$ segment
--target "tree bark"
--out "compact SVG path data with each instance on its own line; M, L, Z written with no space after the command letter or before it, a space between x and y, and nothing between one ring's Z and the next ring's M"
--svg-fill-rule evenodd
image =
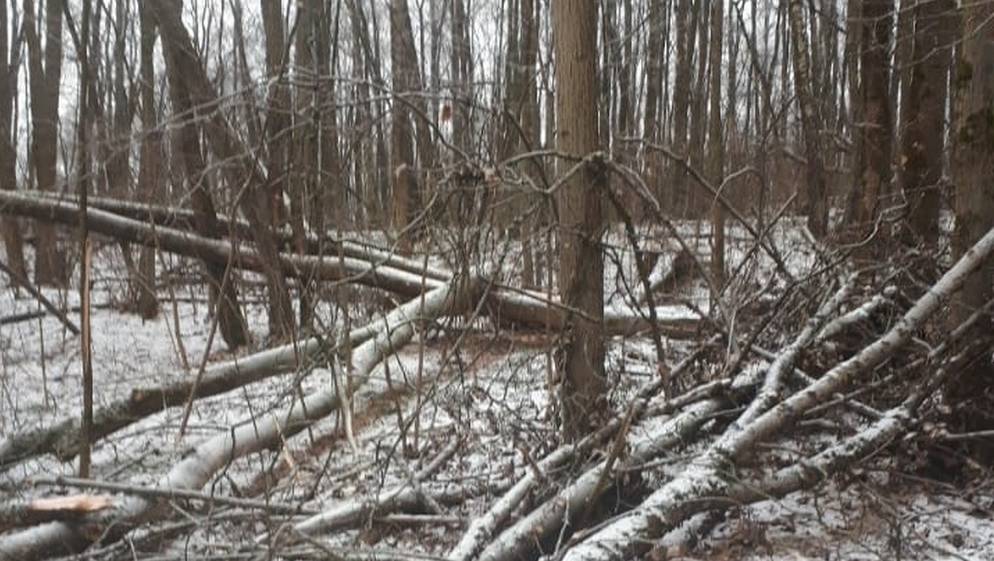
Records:
M860 137L855 182L849 196L846 223L852 230L851 234L858 239L863 238L873 232L881 201L889 189L891 178L893 123L891 111L889 65L890 55L890 43L894 0L863 0L862 24L861 71L860 87L862 119L857 125L857 133Z
M907 101L901 105L903 131L899 161L899 179L908 206L906 218L912 243L922 242L928 248L935 249L939 239L939 215L942 197L942 179L945 145L945 119L955 15L954 0L937 0L918 3L913 12L916 23L913 38L913 50Z
M971 248L994 224L994 91L994 5L985 1L962 7L963 25L962 45L954 84L955 104L953 173L956 186L956 225L953 237L953 251L963 260L973 255ZM988 354L964 368L948 386L946 397L953 409L951 422L960 432L994 429L994 393L991 381L994 377L994 367ZM952 304L952 321L961 321L994 297L994 263L988 261L968 278L961 294ZM994 442L976 440L971 449L986 463L994 463ZM989 314L976 328L977 334L990 333L994 323Z
M812 90L811 74L808 40L805 30L802 0L789 0L788 17L793 50L792 62L794 73L794 82L801 114L806 159L807 205L806 211L808 228L816 238L823 238L828 232L828 200L821 137L822 124Z
M252 227L253 238L263 259L263 274L266 280L270 309L271 335L277 339L290 339L294 330L293 310L283 273L278 266L278 250L271 227L273 214L272 201L266 196L265 175L259 168L251 150L243 145L220 110L218 98L181 18L181 3L176 0L149 3L150 11L158 23L165 56L175 64L171 78L189 94L190 107L195 114L205 117L204 129L212 152L220 163L221 171L229 187L236 196L243 214Z
M607 172L594 162L587 162L561 189L558 196L560 249L559 275L561 299L574 313L570 313L565 326L564 343L557 352L557 363L562 382L562 430L566 440L577 440L597 426L607 410L607 382L604 371L603 286L603 263L600 242L603 234L602 201ZM553 27L556 62L556 107L558 127L557 146L560 151L578 158L586 158L599 148L597 93L596 43L590 39L597 33L597 7L587 0L559 0L553 4Z
M141 112L141 123L144 133L140 149L138 179L138 191L146 202L156 203L162 194L164 169L163 134L157 122L155 104L156 97L155 90L154 48L157 37L154 24L145 5L139 2L140 38L140 79L139 88ZM157 316L160 308L155 291L156 282L155 251L154 247L142 247L139 259L137 295L137 307L140 315L147 319Z
M30 81L32 135L31 160L39 190L54 191L56 187L56 176L59 112L59 92L62 64L62 0L50 0L46 5L45 23L43 29L35 17L34 1L24 0L24 36L27 43ZM68 273L64 254L58 246L55 230L49 224L38 224L36 230L35 280L40 285L65 286L68 280ZM39 34L44 29L46 40L43 52Z
M11 190L15 190L17 183L16 169L17 161L17 150L13 143L13 103L17 96L17 75L20 65L20 38L10 41L8 31L9 21L7 4L0 5L0 188ZM23 248L24 243L21 227L16 218L10 217L0 222L0 227L6 251L7 264L18 277L24 279L28 278ZM11 4L11 12L15 9L16 4Z

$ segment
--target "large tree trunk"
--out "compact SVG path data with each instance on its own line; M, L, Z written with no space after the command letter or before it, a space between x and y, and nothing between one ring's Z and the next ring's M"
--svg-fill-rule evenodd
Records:
M63 16L61 0L50 0L46 6L45 24L44 28L36 20L33 0L24 0L24 34L28 47L28 55L30 83L32 135L31 160L39 190L54 191L56 186L56 169L58 154L59 92L62 62L62 30ZM68 273L64 255L58 246L55 230L49 224L37 224L36 231L35 281L43 285L64 286L68 280ZM44 29L46 39L43 53L39 33Z
M18 69L20 65L20 40L15 40L12 47L9 39L8 28L9 22L7 4L0 5L0 188L11 190L15 190L17 183L16 169L17 161L17 152L13 142L13 102L16 98ZM5 246L7 263L11 270L21 279L28 279L23 250L23 238L20 225L16 218L9 217L0 222L0 228ZM11 4L12 11L17 4Z
M824 154L821 139L822 124L813 94L808 41L805 29L802 0L790 0L788 17L793 49L792 57L795 87L800 108L806 156L807 206L807 222L809 230L817 238L823 238L828 232L828 196L825 177Z
M563 304L578 313L571 313L565 327L564 343L557 353L557 363L561 379L563 435L569 440L575 440L589 432L603 419L607 409L607 382L604 371L603 286L603 263L600 243L604 228L601 202L606 179L605 172L596 162L588 162L559 190L560 291ZM590 39L596 35L597 7L587 0L559 0L553 4L553 27L556 62L556 96L558 131L557 148L564 153L584 158L599 148L597 93L596 44Z
M955 80L955 119L953 131L955 143L953 166L956 189L956 227L952 246L957 255L966 258L972 247L994 224L994 91L994 3L980 2L963 8L963 42ZM962 432L994 429L994 367L989 353L963 370L948 388L947 399L953 408L952 423ZM989 261L967 280L959 299L953 301L953 321L967 317L994 297L994 264ZM990 440L973 440L973 449L988 463L994 461L994 443ZM990 333L994 325L989 316L977 326L977 333Z
M212 195L208 187L208 174L201 149L200 136L195 123L187 118L183 118L182 125L176 130L174 138L174 153L179 155L178 161L191 193L191 200L197 233L207 238L220 238L222 233L218 221ZM247 327L238 302L238 292L234 277L228 272L229 279L225 280L227 264L204 259L204 264L211 297L218 319L218 325L225 342L231 350L246 345L249 341ZM171 50L163 50L173 111L177 115L186 115L194 108L186 83L180 76L186 70ZM152 4L145 3L147 17L154 18L155 11L151 8Z
M935 248L939 238L939 213L941 204L942 178L945 143L945 120L949 73L955 21L954 0L936 0L918 4L913 13L917 23L913 36L913 64L906 103L901 105L903 130L899 174L900 181L908 207L907 220L913 243L922 242L928 247Z
M144 131L139 159L138 184L138 192L145 201L153 203L158 201L162 193L164 168L163 134L156 120L155 95L154 47L156 40L156 30L146 8L142 3L138 4L140 24L140 81L139 88L141 108L141 125ZM156 283L155 250L151 247L142 247L140 255L138 269L137 306L140 315L147 319L158 315L159 307L155 289Z
M219 109L218 97L181 19L181 3L175 0L148 3L151 11L158 22L165 55L174 60L176 72L172 73L176 81L182 84L188 93L194 114L205 117L204 130L209 140L209 145L218 162L230 190L237 195L240 208L252 227L253 238L263 259L268 298L270 302L270 317L271 335L278 339L286 339L292 336L294 329L293 310L283 273L278 266L278 250L273 233L273 209L271 199L267 196L265 174L259 168L251 150L244 146Z
M390 0L390 37L394 99L390 117L391 129L391 168L393 182L392 197L392 211L394 232L398 237L398 248L403 253L408 253L412 250L413 233L408 230L421 207L422 197L422 187L419 182L414 153L415 138L410 105L413 101L406 95L418 89L420 81L418 77L407 0Z
M690 93L692 62L694 47L695 27L691 21L692 10L691 0L678 0L675 16L677 33L676 64L673 99L673 136L672 141L673 153L682 158L687 158L688 138L687 140L690 105ZM685 167L677 162L671 162L669 178L668 193L669 209L676 214L682 212L688 196L688 180ZM667 198L659 201L666 205Z
M894 5L893 0L864 0L862 16L861 78L860 85L862 120L858 125L857 133L860 137L854 186L849 196L846 221L854 236L861 238L873 233L880 202L889 189L891 175L893 125L891 112L889 66L891 29L893 24L892 17Z

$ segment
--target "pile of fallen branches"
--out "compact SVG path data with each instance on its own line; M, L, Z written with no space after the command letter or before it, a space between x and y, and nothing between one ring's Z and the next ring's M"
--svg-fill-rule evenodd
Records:
M39 500L0 505L0 559L40 559L96 547L100 553L128 553L114 542L130 533L130 543L184 534L192 529L189 521L170 519L168 505L178 501L230 506L234 514L260 510L278 522L231 547L237 555L276 554L282 557L410 558L410 552L344 548L334 533L376 522L397 525L440 525L447 528L447 559L512 560L550 554L569 560L627 559L650 553L681 527L708 524L706 514L806 490L875 453L916 427L922 409L961 366L990 351L991 341L970 328L989 311L982 309L929 345L909 346L994 250L994 229L908 306L895 301L888 290L860 297L861 275L848 274L802 294L824 294L784 325L794 325L774 353L760 347L756 334L769 324L757 318L751 337L725 333L697 345L686 359L668 367L670 381L701 367L705 355L716 375L676 396L663 393L665 380L653 378L638 389L610 422L580 441L561 444L539 458L522 452L527 460L502 483L481 489L432 478L467 444L453 435L418 471L410 470L403 482L369 494L335 501L307 500L288 505L200 491L237 458L282 445L321 418L344 410L350 395L383 362L414 337L418 325L429 319L476 313L530 298L527 310L544 310L540 323L548 327L562 311L545 299L478 279L445 275L427 282L425 270L405 270L358 250L352 261L315 259L285 254L287 273L306 267L319 278L355 280L406 295L412 300L347 337L354 349L346 382L301 396L281 413L265 413L202 442L151 486L61 479L35 480L40 483L100 492L59 501ZM228 392L264 378L299 369L303 360L329 351L325 340L316 338L212 367L198 383L140 390L98 413L94 437L101 438L184 400ZM196 244L198 258L212 253L227 260L236 249L222 241L198 239L187 231L162 226L146 232L141 222L94 208L89 216L95 230L136 243L156 243L182 254L184 244ZM71 459L78 448L78 430L72 421L12 437L0 444L0 466L8 467L45 453ZM25 215L75 217L73 205L0 192L5 204ZM252 255L241 249L234 257L251 270ZM878 316L886 316L882 333L866 327ZM881 387L893 387L885 399L872 399ZM873 336L852 345L852 331Z

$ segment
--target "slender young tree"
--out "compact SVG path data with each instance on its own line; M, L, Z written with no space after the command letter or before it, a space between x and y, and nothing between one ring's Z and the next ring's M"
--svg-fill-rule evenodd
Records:
M604 370L603 297L603 260L600 242L603 233L602 200L606 180L605 171L595 162L588 162L565 183L558 196L560 256L559 273L561 297L564 305L577 312L570 316L557 362L562 379L562 417L564 438L575 441L596 426L606 413L607 383ZM552 5L556 79L557 147L561 152L583 159L599 149L597 94L597 52L594 38L597 26L597 4L588 0L558 0Z
M723 10L724 0L711 0L710 28L711 41L709 54L710 80L708 147L707 151L708 161L707 170L710 182L715 185L720 185L723 179L724 153L724 141L721 115L722 95L721 79L722 67L723 26L724 20ZM723 207L716 202L711 202L712 237L712 282L719 291L724 284L725 270L725 219Z

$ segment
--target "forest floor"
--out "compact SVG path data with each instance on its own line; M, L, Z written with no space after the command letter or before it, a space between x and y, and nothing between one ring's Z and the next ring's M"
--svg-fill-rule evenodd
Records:
M341 415L326 418L287 442L285 447L233 461L205 491L219 495L249 497L323 511L402 485L456 439L460 448L425 484L432 492L457 491L464 496L437 516L405 519L376 515L325 536L324 547L443 558L467 524L557 443L548 335L491 331L483 327L459 332L450 326L435 326L377 369L354 400L351 440ZM713 529L690 550L683 539L667 551L668 558L690 559L801 560L994 559L994 478L953 486L904 470L893 454L881 454L811 492L730 510L722 519L703 523ZM98 252L93 287L93 356L97 407L132 391L194 376L205 353L211 325L203 286L192 282L161 290L162 314L149 322L123 310L125 278L113 245ZM93 479L151 486L198 442L266 412L279 412L299 393L336 382L328 368L316 367L306 375L277 377L195 403L186 436L179 440L180 407L144 419L95 445ZM18 432L78 415L81 405L80 341L48 314L41 318L0 325L0 440ZM155 539L165 524L138 532L126 548L112 545L98 551L101 556L176 559L229 555L263 539L291 517L219 507L210 510L174 504L175 518L191 522L180 539ZM655 376L653 347L647 337L610 340L607 361L612 383L611 400L620 410L638 387ZM22 462L0 476L0 494L6 498L47 496L76 491L32 484L34 478L73 474L74 465L46 457ZM244 309L258 349L267 332L260 292L244 291ZM0 319L39 309L26 292L0 288ZM45 290L50 299L70 307L79 303L76 291ZM218 337L207 357L208 365L233 358ZM165 259L181 278L195 278L196 267L187 261ZM674 364L687 354L687 344L674 342L666 346ZM405 389L371 398L390 380L406 380ZM318 311L325 325L343 324L327 304ZM645 483L652 487L656 476L647 467ZM351 324L363 325L366 319L356 316Z

